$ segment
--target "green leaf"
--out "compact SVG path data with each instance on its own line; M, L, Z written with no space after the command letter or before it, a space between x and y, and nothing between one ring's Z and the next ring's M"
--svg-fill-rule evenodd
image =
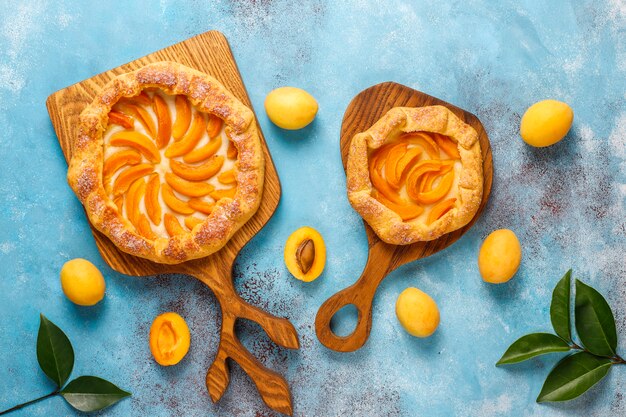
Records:
M54 381L59 388L67 381L72 371L74 363L74 352L70 341L63 331L42 314L40 314L40 325L37 340L37 357L40 367L47 376Z
M554 335L547 333L534 333L523 336L512 344L497 363L496 365L511 364L521 362L529 359L533 357L549 353L558 352L562 352L570 350L570 346L562 339Z
M550 308L550 314L552 325L557 335L569 342L571 342L570 307L570 282L572 270L570 269L557 284L552 295L552 300Z
M80 411L87 412L91 412L100 410L114 404L122 399L131 395L131 393L122 390L110 382L98 377L92 376L82 376L70 382L60 393L71 406Z
M563 401L570 400L577 397L582 394L602 379L608 372L612 364L611 359L598 357L586 352L581 352L566 357L555 366L548 376L537 399L537 402L556 401Z
M585 347L592 353L602 356L612 356L616 355L617 337L615 322L611 308L601 294L591 287L576 279L575 313L575 317L577 333Z

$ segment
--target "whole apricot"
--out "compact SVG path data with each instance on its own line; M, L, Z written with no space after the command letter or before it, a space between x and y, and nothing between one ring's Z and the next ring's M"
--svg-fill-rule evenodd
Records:
M152 324L150 331L149 340L150 349L153 356L157 363L164 366L170 366L179 363L186 355L189 349L190 343L190 331L185 321L179 314L172 312L166 312L156 317Z
M408 287L399 296L396 303L396 314L399 321L403 328L410 334L417 337L427 337L433 334L439 325L440 320L440 316L438 308L435 302L429 295L418 289L413 287Z
M92 306L102 300L105 294L106 285L103 276L96 266L84 259L80 258L76 258L65 263L62 268L60 274L60 278L63 292L69 300L78 305L85 306Z
M509 281L516 273L520 265L522 257L522 249L519 241L515 233L507 229L499 229L491 233L484 241L480 249L478 259L478 264L481 276L485 282L497 284Z
M265 99L265 109L270 120L279 127L289 130L295 130L303 128L313 121L318 111L318 102L307 92L299 88L291 87L280 87L270 92Z
M569 105L563 102L555 100L544 100L534 104L528 108L521 119L520 130L520 134L523 140L528 144L535 147L546 147L555 144L564 138L567 134L572 124L574 115L573 111Z

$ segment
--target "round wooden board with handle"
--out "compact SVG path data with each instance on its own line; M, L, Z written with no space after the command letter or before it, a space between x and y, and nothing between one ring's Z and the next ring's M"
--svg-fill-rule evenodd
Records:
M488 137L479 119L474 115L455 106L421 92L393 82L385 82L371 87L361 92L350 102L343 118L340 141L342 159L345 170L350 143L353 136L368 129L389 110L394 107L418 107L434 105L442 105L447 107L466 123L472 126L478 133L483 160L484 184L481 204L473 219L465 227L442 236L436 240L403 246L390 245L380 240L370 226L364 221L369 247L368 260L361 276L354 284L340 291L324 302L317 313L315 324L317 337L323 345L335 351L348 352L356 350L363 346L369 337L372 324L372 302L378 286L386 276L401 265L429 256L444 249L459 239L476 221L486 206L490 193L493 175L492 154ZM337 336L330 327L331 318L341 309L351 304L357 308L357 323L353 332L347 336Z
M266 163L265 181L262 202L257 212L230 240L226 246L216 253L208 257L175 265L159 264L127 254L121 251L105 236L92 227L99 251L111 268L123 274L135 276L149 276L168 273L177 273L191 275L209 286L218 300L222 311L222 321L219 347L213 363L207 373L206 383L211 399L215 402L221 398L229 384L229 371L227 359L236 361L254 382L263 400L270 408L288 415L292 414L291 396L288 385L282 376L262 365L241 343L235 333L234 326L237 319L246 319L258 323L276 344L291 349L299 349L298 336L294 327L288 320L276 317L246 302L236 293L232 280L232 267L238 252L271 218L279 202L281 190L277 173L259 127ZM116 75L137 69L149 63L166 60L174 61L199 70L216 78L231 92L248 107L252 107L226 38L220 32L210 31L171 46L56 92L49 97L46 104L66 160L71 159L74 131L80 112L93 98L100 88Z

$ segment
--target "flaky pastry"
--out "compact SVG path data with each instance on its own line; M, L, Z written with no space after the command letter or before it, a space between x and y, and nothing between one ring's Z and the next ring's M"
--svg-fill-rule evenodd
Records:
M477 132L446 107L437 105L417 108L403 107L392 108L367 131L357 134L351 140L346 168L348 196L350 203L383 241L397 245L405 245L421 241L429 241L465 226L475 215L482 199L483 187L482 157Z
M124 252L160 263L173 264L210 255L223 247L237 230L250 219L259 207L263 189L265 165L261 141L253 112L230 93L215 78L173 62L157 62L118 76L106 84L80 115L68 171L68 182L84 206L90 222Z

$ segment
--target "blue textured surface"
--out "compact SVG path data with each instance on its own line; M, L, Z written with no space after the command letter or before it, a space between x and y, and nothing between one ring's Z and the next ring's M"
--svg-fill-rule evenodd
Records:
M102 413L111 416L272 416L243 372L234 365L230 388L217 406L210 403L203 380L216 349L219 320L215 298L202 285L186 277L129 278L111 271L98 254L81 206L65 182L66 166L44 107L45 98L56 90L206 30L219 29L228 37L284 186L279 210L263 231L243 251L236 265L237 285L246 300L292 320L301 335L302 350L293 352L274 347L257 326L241 325L243 342L266 364L284 374L292 387L296 416L463 416L626 416L626 367L616 367L603 382L581 398L565 404L537 405L534 400L556 356L502 369L493 366L508 344L522 334L550 329L548 306L553 285L568 267L607 296L616 316L622 354L626 353L626 3L622 0L548 1L532 0L481 1L293 2L263 1L243 2L136 1L116 7L107 2L3 0L0 4L0 320L0 410L53 390L36 363L35 346L39 311L63 328L75 345L77 360L73 376L95 373L133 392L133 397ZM355 280L366 262L366 241L360 219L347 202L337 139L343 111L353 96L370 85L387 80L398 81L478 114L490 135L495 163L494 189L487 210L469 233L444 252L398 269L383 283L376 298L372 336L364 348L350 355L331 352L317 342L312 324L320 303ZM528 105L546 97L570 102L575 112L575 125L565 141L548 149L530 149L518 137L519 118ZM522 242L525 257L517 277L507 285L491 286L481 282L475 261L481 240L494 228L513 228ZM282 262L282 246L291 230L310 224L325 236L329 256L325 273L310 285L292 279ZM271 125L263 111L264 96L282 84L304 87L318 99L321 108L313 126L290 134ZM146 337L153 317L169 309L183 314L192 329L192 348L180 365L162 369L151 360ZM77 308L63 296L57 275L63 263L74 256L88 258L104 271L108 284L106 300L94 308ZM402 330L393 314L396 297L406 286L416 286L435 297L443 319L435 335L428 339L413 339ZM76 415L58 396L14 414L18 416Z

